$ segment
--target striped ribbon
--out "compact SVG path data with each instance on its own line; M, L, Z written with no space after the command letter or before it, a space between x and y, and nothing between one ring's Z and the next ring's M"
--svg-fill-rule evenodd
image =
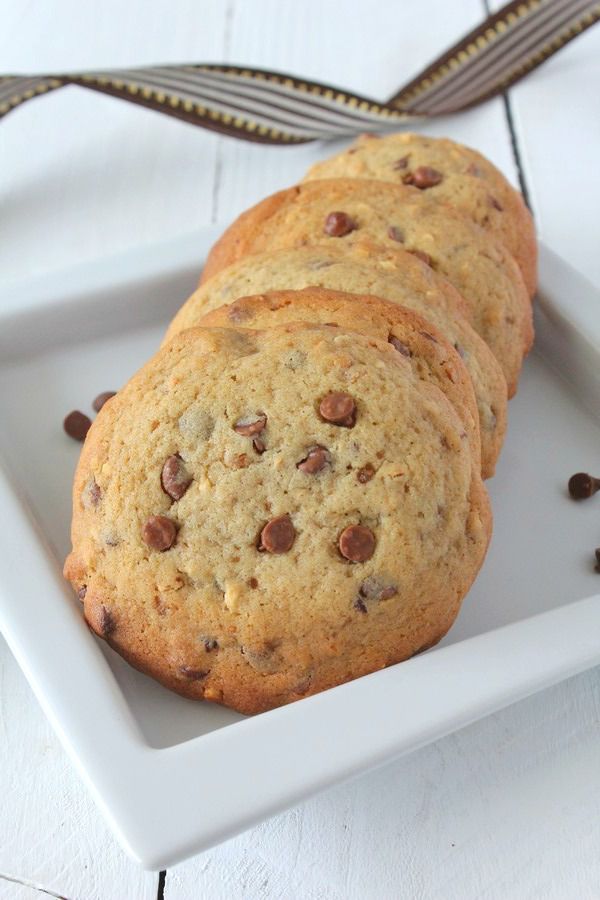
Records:
M600 3L587 0L515 0L488 18L384 103L331 86L277 72L224 65L188 64L88 72L64 75L0 76L0 119L27 101L70 84L112 95L203 127L243 139L274 144L292 144L368 131L379 132L416 119L462 111L498 94L523 77L600 19Z

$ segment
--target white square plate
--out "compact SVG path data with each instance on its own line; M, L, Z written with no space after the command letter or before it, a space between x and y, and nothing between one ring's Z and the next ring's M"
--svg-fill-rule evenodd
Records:
M147 868L167 867L330 785L422 745L541 688L600 662L600 610L599 577L593 570L593 549L598 540L597 502L576 504L566 497L565 482L574 471L600 468L600 293L547 250L542 251L537 350L527 361L518 397L511 403L509 433L496 477L489 483L495 514L495 533L483 570L451 632L437 648L401 664L286 707L250 719L213 705L185 701L132 669L87 630L77 601L60 574L69 543L71 479L79 449L62 431L62 417L72 408L87 408L97 392L118 388L155 349L169 318L192 289L204 254L216 233L213 228L174 244L151 248L63 274L3 288L0 303L0 506L3 527L0 545L0 627L53 724L126 849Z

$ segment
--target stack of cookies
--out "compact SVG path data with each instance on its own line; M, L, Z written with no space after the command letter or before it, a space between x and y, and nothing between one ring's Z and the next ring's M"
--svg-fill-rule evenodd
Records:
M314 166L301 184L271 196L240 216L210 251L199 287L172 321L161 349L103 409L87 436L75 478L71 553L64 572L79 594L89 626L135 666L186 697L216 701L246 713L259 712L301 698L406 659L434 645L449 630L485 556L491 533L491 512L483 480L493 475L505 432L507 399L516 392L522 361L532 342L531 298L536 287L536 243L532 220L520 196L484 157L454 142L405 133L381 138L366 135L341 154Z

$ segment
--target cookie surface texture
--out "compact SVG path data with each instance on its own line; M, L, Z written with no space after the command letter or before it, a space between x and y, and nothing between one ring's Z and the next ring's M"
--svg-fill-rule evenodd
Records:
M492 163L475 150L448 139L404 132L379 138L374 135L363 135L347 150L311 166L305 180L341 177L373 178L411 186L453 206L504 243L519 265L530 296L534 296L537 285L537 245L533 219L521 195Z
M484 557L491 529L489 504L459 416L441 390L416 378L409 361L389 343L329 326L288 325L262 331L210 328L187 330L165 347L101 410L86 439L75 478L72 529L73 548L64 570L82 599L87 623L131 663L183 695L216 701L247 713L259 712L324 689L407 658L440 639L452 623Z

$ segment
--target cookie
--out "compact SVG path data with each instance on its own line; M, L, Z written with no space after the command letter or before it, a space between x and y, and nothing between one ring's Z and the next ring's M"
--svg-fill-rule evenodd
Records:
M335 242L351 245L360 244L365 240L386 246L402 245L404 249L417 253L456 287L468 303L471 323L495 355L505 375L510 396L515 393L524 354L528 351L533 337L531 305L518 266L506 248L476 225L448 206L429 198L426 192L385 182L356 179L332 179L305 183L273 195L241 215L213 247L206 262L202 282L245 255L264 251Z
M496 167L478 152L448 139L403 132L379 138L375 135L363 135L348 149L330 158L314 164L309 170L305 180L345 177L370 178L408 185L426 192L430 197L448 203L482 227L506 246L518 263L530 296L534 296L537 285L537 246L533 219L520 194Z
M341 242L331 242L326 245L312 246L247 256L215 275L192 295L173 319L167 333L167 340L183 329L198 325L204 314L240 297L272 290L300 289L312 286L364 295L372 294L412 309L440 331L462 356L471 378L478 406L481 440L482 471L485 477L492 477L506 429L507 388L501 369L487 346L472 329L465 317L467 310L464 300L448 282L415 256L405 251L374 246L348 246Z
M220 307L205 316L198 324L208 327L238 327L262 330L293 322L305 322L335 325L347 331L354 331L389 342L396 350L407 358L417 378L435 384L446 396L461 418L476 466L481 467L481 449L477 406L470 377L460 355L438 330L425 319L408 309L376 297L309 287L299 291L277 291L241 298L232 304Z
M249 714L292 701L407 658L438 641L450 627L484 557L491 529L489 503L456 410L435 386L416 379L408 359L387 342L326 326L288 325L268 330L194 329L183 332L154 357L100 412L86 438L75 478L71 551L64 572L79 594L89 626L135 666L186 697L216 701Z

